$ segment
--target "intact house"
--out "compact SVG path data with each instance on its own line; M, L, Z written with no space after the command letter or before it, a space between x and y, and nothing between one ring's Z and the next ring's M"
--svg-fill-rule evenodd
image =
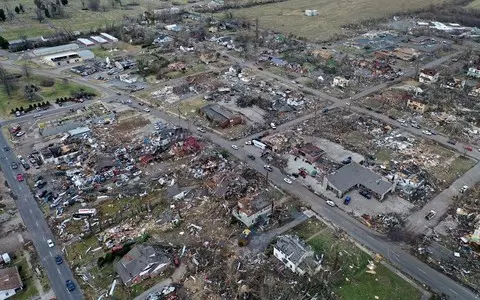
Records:
M167 255L163 248L157 245L145 244L137 245L133 248L125 255L122 258L115 266L116 271L126 286L130 286L138 283L147 278L155 277L168 268L171 263L171 259Z
M420 83L431 84L437 82L439 78L439 74L441 74L437 71L432 69L422 69L420 72L419 77L419 81Z
M241 116L233 114L223 108L217 104L209 104L199 109L200 114L204 116L208 120L216 126L224 128L240 124L243 122Z
M315 258L315 254L311 246L297 236L288 235L278 236L277 242L274 247L274 256L284 263L287 268L291 270L291 271L300 275L305 275L307 272L310 276L316 274L321 268L322 259L318 260Z
M428 101L424 100L425 99L411 97L407 99L407 107L412 110L423 114L426 110L428 107Z
M0 300L6 299L11 297L15 295L23 289L23 284L17 267L8 268L0 269Z
M247 196L238 200L237 205L232 211L232 215L237 219L243 223L248 227L250 227L258 223L264 223L268 217L272 214L273 208L273 201L268 198L268 193L262 193L251 196Z
M385 196L395 190L396 182L390 182L386 181L379 175L369 169L362 166L357 163L354 162L342 167L333 173L324 177L323 182L323 186L325 189L334 191L339 198L343 197L344 194L355 188L361 188L370 191L377 198L381 201L384 200Z
M470 67L467 72L467 75L472 77L479 78L480 78L480 65L477 65Z

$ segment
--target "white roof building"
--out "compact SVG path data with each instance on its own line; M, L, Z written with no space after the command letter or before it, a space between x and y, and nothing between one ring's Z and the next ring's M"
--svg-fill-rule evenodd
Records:
M88 39L84 38L78 38L77 41L85 46L93 46L95 43Z

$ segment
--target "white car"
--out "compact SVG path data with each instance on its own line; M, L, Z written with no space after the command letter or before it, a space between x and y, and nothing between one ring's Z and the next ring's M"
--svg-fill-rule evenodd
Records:
M197 127L197 130L200 132L204 133L207 131L205 129L201 127Z
M26 133L22 131L19 132L15 134L17 137L20 137L24 135Z
M336 206L335 202L331 201L332 200L328 200L326 201L327 205L328 205L332 207L335 207Z
M144 107L144 111L148 113L150 112L150 109L146 107L145 109Z
M252 145L252 141L248 140L250 141L246 141L245 144L248 145Z
M49 248L53 248L54 246L54 244L52 240L50 239L48 239L47 242L47 244Z
M422 133L429 136L433 134L431 132L427 130L423 130Z
M36 114L32 117L37 118L41 117L41 115L39 112L38 114Z
M240 149L237 147L239 146L234 145L231 146L231 147L236 150Z
M468 190L468 186L464 185L466 186L462 186L459 190L459 192L463 194L464 193Z
M283 179L284 181L285 182L289 184L292 184L292 180L288 178L285 178Z

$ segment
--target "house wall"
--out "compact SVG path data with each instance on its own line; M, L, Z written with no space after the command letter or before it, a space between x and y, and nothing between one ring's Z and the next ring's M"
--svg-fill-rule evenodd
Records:
M467 73L468 76L471 76L476 78L480 78L480 69L478 69L474 67L470 67Z
M423 103L417 101L413 101L409 100L407 102L407 107L411 109L419 112L424 113L427 108L427 105Z
M236 209L232 210L232 215L247 226L248 227L249 227L255 224L256 220L261 216L267 216L271 214L272 210L272 207L273 206L269 205L264 208L256 213L249 216L244 213L243 212Z
M71 64L72 64L84 61L83 60L83 59L79 57L76 58L68 59L54 62L50 59L46 58L42 60L48 65L53 66L59 66Z
M3 300L11 297L15 295L16 293L15 289L11 289L9 290L4 290L0 291L0 300ZM21 290L20 288L19 290Z
M420 73L419 78L419 82L424 83L433 83L437 81L438 81L439 75L439 73L437 73L433 76L428 75L423 73Z
M285 266L291 270L292 272L296 272L296 266L289 260L288 259L285 254L274 247L274 256L278 258L279 260L283 262Z

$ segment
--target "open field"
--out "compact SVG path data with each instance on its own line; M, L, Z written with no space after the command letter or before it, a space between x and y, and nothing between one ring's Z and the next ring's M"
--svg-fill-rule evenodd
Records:
M475 0L473 1L465 7L469 8L480 9L480 0Z
M240 15L252 19L258 18L260 27L267 28L286 33L292 33L298 36L305 37L311 40L326 40L342 32L342 26L355 22L392 15L397 12L401 12L409 10L414 10L434 4L442 3L442 0L428 0L424 1L406 0L399 1L379 0L341 0L337 1L329 0L289 0L289 1L257 6L243 9L233 10L234 15ZM319 15L315 17L308 17L303 14L306 9L317 9Z
M5 116L10 114L11 110L22 106L26 108L34 102L29 101L25 96L23 87L27 82L40 87L40 91L37 93L44 99L36 102L49 101L52 103L58 98L63 97L70 97L72 92L82 89L87 92L95 92L90 88L81 86L77 84L65 81L56 80L54 85L51 87L41 87L40 84L43 78L39 76L33 76L28 80L20 78L16 85L16 89L12 93L12 95L9 99L4 89L0 89L0 115Z
M420 299L421 292L402 278L397 275L381 264L375 263L375 274L367 273L368 269L367 264L374 259L361 249L355 246L352 242L341 235L339 235L320 221L311 219L294 228L293 232L297 234L304 239L312 246L317 253L323 253L325 256L324 264L331 268L335 268L338 270L330 277L333 281L334 291L340 299L350 299L361 300L374 299L376 295L381 299L390 299L407 300Z
M120 22L124 15L131 16L137 16L144 11L157 8L161 6L159 2L155 3L148 0L136 0L122 1L123 6L116 4L116 8L112 8L111 1L103 0L100 1L100 7L99 11L82 10L82 2L88 5L88 1L69 1L68 5L64 7L64 11L70 18L58 19L48 19L41 23L35 19L35 7L32 0L18 0L20 1L7 0L0 5L4 10L7 5L12 10L19 4L23 5L25 12L24 14L15 14L15 18L12 21L2 24L0 34L8 40L17 39L24 35L31 37L52 33L57 29L79 30L79 31L105 27L106 24L110 25L114 22Z

